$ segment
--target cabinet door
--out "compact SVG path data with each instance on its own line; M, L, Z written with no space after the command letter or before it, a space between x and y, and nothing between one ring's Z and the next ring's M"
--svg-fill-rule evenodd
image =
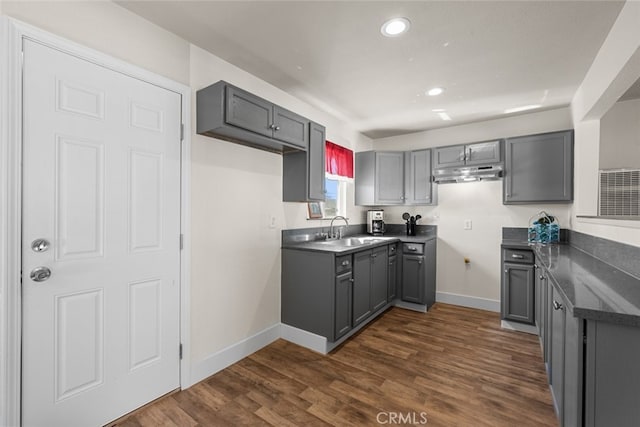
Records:
M534 265L504 263L502 298L501 305L503 319L532 324L534 323Z
M432 196L431 149L425 150L413 151L405 153L405 203L413 205L428 204L432 204Z
M404 152L376 152L375 177L375 200L377 205L383 205L404 204Z
M562 202L571 202L573 198L573 131L559 132L507 139L505 145L505 176L503 184L503 203Z
M436 302L436 267L437 239L433 239L425 242L424 253L424 265L423 269L424 291L423 300L428 309Z
M226 86L226 101L225 122L243 129L251 131L265 136L272 137L273 132L271 127L273 123L273 104L252 94L235 87L230 86Z
M273 105L273 138L286 142L307 151L309 143L309 130L310 120L276 105Z
M564 392L565 360L565 317L566 313L562 303L562 299L553 286L549 286L551 293L552 306L550 308L551 312L550 344L551 342L550 365L550 382L553 402L559 419L563 421L564 413Z
M352 321L352 285L353 279L351 270L336 277L335 306L335 332L334 341L341 337L351 329Z
M372 250L354 253L353 268L353 326L355 327L371 314L371 260Z
M371 281L372 311L374 312L383 307L387 303L388 285L388 263L387 246L382 246L372 250L371 261Z
M420 304L424 304L424 257L416 255L403 255L402 275L401 298L404 301Z
M501 141L499 140L494 141L470 144L465 147L465 162L467 166L478 165L490 163L497 163L501 162Z
M325 144L326 140L325 135L325 127L315 123L311 123L310 128L309 148L307 152L308 166L307 172L308 176L309 200L314 201L325 201Z
M440 147L434 149L434 162L433 164L434 168L444 168L448 167L461 166L465 165L465 145L457 145L455 146Z
M398 256L394 255L389 257L388 268L388 280L387 301L393 301L396 297L397 291L397 287L398 279L397 281L398 271L397 257Z

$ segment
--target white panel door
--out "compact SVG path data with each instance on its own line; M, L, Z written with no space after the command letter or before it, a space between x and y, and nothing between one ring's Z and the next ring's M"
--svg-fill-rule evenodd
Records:
M180 95L28 40L24 42L23 241L23 426L100 426L174 389L179 387L180 157Z

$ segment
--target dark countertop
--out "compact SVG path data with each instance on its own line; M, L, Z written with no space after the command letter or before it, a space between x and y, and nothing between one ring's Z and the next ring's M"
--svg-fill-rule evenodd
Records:
M568 309L575 317L633 326L640 326L640 280L566 243L556 243L544 245L538 244L530 244L526 240L510 239L503 239L501 247L513 249L528 249L534 251L536 255L536 262L542 264L548 271L550 278L557 286L568 305Z
M386 233L382 236L374 236L367 234L360 234L351 236L345 236L346 239L351 237L358 238L377 239L382 238L379 242L354 246L338 246L328 245L322 240L318 240L303 242L293 242L289 243L285 242L281 245L283 249L291 249L332 253L339 255L344 255L376 247L390 244L394 242L419 243L424 243L438 237L435 233L420 234L415 236L407 236L406 234Z
M538 261L548 270L551 279L563 295L574 317L608 322L633 326L640 326L640 280L572 246L565 244L534 246Z

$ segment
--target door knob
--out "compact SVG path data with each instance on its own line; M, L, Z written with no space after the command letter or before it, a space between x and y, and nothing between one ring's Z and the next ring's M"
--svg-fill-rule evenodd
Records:
M32 242L31 247L34 252L43 252L47 250L48 250L50 243L48 240L44 239L37 239Z
M51 271L50 269L46 267L40 266L41 267L37 267L31 271L30 276L31 279L36 282L41 282L45 281L49 279L51 275Z

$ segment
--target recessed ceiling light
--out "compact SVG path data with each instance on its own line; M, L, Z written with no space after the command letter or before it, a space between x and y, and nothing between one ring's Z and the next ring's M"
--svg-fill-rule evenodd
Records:
M444 92L444 88L439 87L435 87L427 91L427 94L430 96L436 96L441 94Z
M389 37L396 37L408 31L410 25L410 21L406 18L402 17L400 18L394 18L387 21L383 24L381 28L381 32L384 36Z
M507 114L519 112L526 111L539 108L542 106L538 104L535 105L526 105L524 106L507 109L504 110L504 114Z

